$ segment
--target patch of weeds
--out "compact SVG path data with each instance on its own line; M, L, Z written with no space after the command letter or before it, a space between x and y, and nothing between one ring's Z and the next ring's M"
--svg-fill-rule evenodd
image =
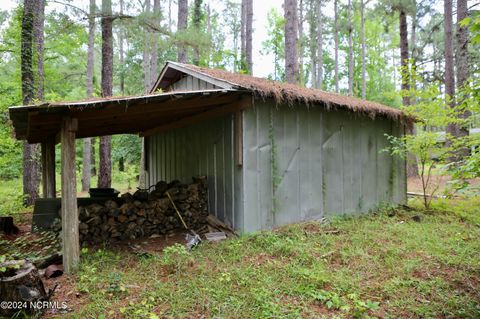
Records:
M154 312L154 308L155 308L157 304L157 300L153 296L149 296L135 301L130 301L127 306L121 307L118 310L121 315L127 317L142 318L155 319L159 319L158 315Z
M113 272L108 275L108 287L106 291L111 294L116 295L123 293L125 293L127 289L126 288L122 281L122 275L117 272Z
M166 267L170 273L176 273L181 271L185 269L187 265L194 262L194 260L190 253L185 246L177 243L171 246L167 247L163 250L163 255L161 256L160 263Z
M357 318L374 318L369 315L370 312L375 311L379 309L380 303L369 300L364 301L360 299L356 293L351 293L344 296L339 295L338 293L333 291L320 290L311 294L311 297L316 300L323 304L329 309L333 309L338 310L346 314L350 317Z

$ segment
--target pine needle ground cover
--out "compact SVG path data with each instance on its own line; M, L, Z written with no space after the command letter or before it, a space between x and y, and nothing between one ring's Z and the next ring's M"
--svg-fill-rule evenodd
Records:
M430 211L423 210L415 203L411 203L411 209L383 209L376 213L346 218L333 218L330 223L309 222L244 236L215 244L204 243L190 252L178 244L166 248L161 252L140 255L120 250L83 250L81 271L73 278L69 278L56 297L61 301L67 299L74 303L69 318L101 318L122 317L145 318L271 318L480 318L480 198L465 200L437 200Z

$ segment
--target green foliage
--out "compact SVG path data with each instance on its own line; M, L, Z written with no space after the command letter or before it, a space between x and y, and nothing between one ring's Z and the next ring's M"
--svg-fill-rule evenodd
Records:
M154 258L144 259L128 252L88 251L83 254L78 287L88 292L80 306L69 317L96 317L100 314L109 317L128 315L147 319L153 314L158 317L191 317L200 314L210 317L268 318L316 318L320 316L342 318L375 318L424 317L433 318L441 316L475 318L479 315L478 301L469 284L475 288L478 276L475 271L480 265L478 257L480 229L476 226L480 217L478 198L466 200L443 200L433 202L429 211L422 209L420 203L412 202L412 210L389 208L370 215L336 219L328 223L309 222L243 236L214 244L204 243L189 253L182 244L168 247L161 253L152 253ZM125 287L125 292L109 292L112 282L116 288ZM422 216L421 222L415 221L414 216Z
M473 11L472 16L467 18L460 22L464 26L469 26L471 33L472 33L471 38L471 43L474 44L480 44L480 11Z
M455 179L450 185L456 189L465 189L468 185L467 179L480 176L479 154L477 148L480 141L478 134L454 138L448 133L442 135L437 131L444 130L450 125L469 129L474 118L462 116L467 112L475 114L480 111L480 103L475 94L475 88L479 85L478 81L467 84L464 88L459 88L457 96L457 102L454 106L450 106L452 97L444 97L440 91L438 83L421 84L421 80L418 76L415 69L402 71L408 73L412 83L410 90L402 93L410 98L414 103L402 109L407 115L416 120L416 134L409 134L399 137L386 135L391 145L386 149L392 156L398 156L406 158L408 153L413 155L418 162L420 170L420 176L422 183L425 207L428 208L432 199L432 195L438 190L438 185L433 185L432 172L436 167L443 173L451 173ZM452 158L466 150L468 154L455 162Z
M135 164L139 163L141 154L141 145L142 139L138 135L126 134L121 135L117 135L113 136L112 141L112 160L117 163L122 157L126 164Z
M284 34L285 20L282 14L277 11L274 7L268 12L267 19L267 26L266 26L269 31L269 36L266 41L262 41L262 53L270 54L274 54L274 73L269 76L272 80L284 81L285 73L284 67L285 51Z

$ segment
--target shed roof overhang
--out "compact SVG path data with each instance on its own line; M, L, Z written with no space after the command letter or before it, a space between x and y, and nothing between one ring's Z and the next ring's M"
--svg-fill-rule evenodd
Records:
M30 143L36 143L48 140L58 135L61 127L62 119L66 117L74 118L78 123L76 137L80 138L119 134L138 134L145 136L159 132L184 126L237 111L247 107L251 101L250 92L223 89L221 90L209 90L182 92L175 92L132 97L112 98L75 102L49 103L38 105L9 107L9 113L17 139L26 140Z

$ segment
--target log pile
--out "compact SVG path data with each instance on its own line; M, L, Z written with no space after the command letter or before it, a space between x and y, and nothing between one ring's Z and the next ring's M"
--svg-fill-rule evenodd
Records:
M151 192L145 191L138 191L134 194L127 193L122 195L117 201L109 200L102 204L94 204L79 208L79 225L80 239L81 245L97 244L108 241L117 240L126 240L172 233L184 228L167 194L169 193L180 212L188 227L194 230L204 228L207 223L208 211L207 203L208 199L206 183L206 178L193 178L193 184L183 184L178 181L167 183L163 181L157 183ZM61 226L57 222L56 231Z

